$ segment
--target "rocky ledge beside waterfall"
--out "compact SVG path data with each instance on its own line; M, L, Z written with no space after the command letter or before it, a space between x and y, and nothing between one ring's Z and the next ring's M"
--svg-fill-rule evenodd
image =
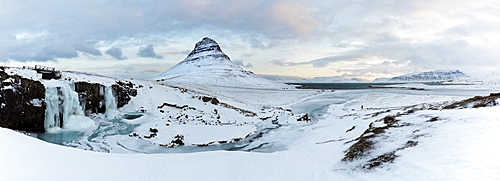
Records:
M110 82L108 86L100 83L89 82L84 80L73 80L67 76L57 80L53 79L47 80L42 77L43 75L29 68L18 68L0 67L0 127L33 132L45 132L48 128L56 126L60 127L64 126L64 119L69 119L69 115L87 115L99 113L106 113L106 109L112 107L116 108L124 106L137 92L135 85L126 81L120 81ZM112 97L114 100L113 105L109 105ZM48 119L53 120L51 124L46 123ZM110 94L106 97L106 89Z

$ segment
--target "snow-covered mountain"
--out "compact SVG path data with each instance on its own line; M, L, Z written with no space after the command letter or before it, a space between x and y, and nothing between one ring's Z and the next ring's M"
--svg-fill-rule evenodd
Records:
M469 82L474 83L474 82L478 83L495 84L499 84L500 82L500 71L494 71L490 72L486 71L485 72L473 73L469 75L471 76L464 77L458 80L464 82Z
M368 82L368 80L357 78L347 78L339 76L333 76L331 77L316 77L312 79L299 81L298 83L359 83Z
M256 76L253 72L245 70L231 61L229 57L223 52L217 42L210 38L204 37L202 40L196 43L195 47L189 55L182 61L159 75L152 78L152 80L182 84L212 85L217 86L242 87L276 88L285 86L284 84L276 83L266 79Z
M469 76L458 70L435 70L435 71L412 73L387 79L377 79L373 82L450 82Z

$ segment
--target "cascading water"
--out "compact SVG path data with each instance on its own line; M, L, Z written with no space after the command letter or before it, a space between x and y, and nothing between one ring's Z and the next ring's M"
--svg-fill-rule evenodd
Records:
M105 89L105 108L106 106L105 117L108 118L115 118L119 116L119 111L117 110L117 106L116 99L113 93L113 90L111 86L106 86Z
M61 81L53 81L45 83L46 88L45 99L46 105L46 109L44 125L46 132L58 132L61 128L72 129L83 128L88 127L94 124L94 121L89 118L84 116L83 108L80 105L78 93L75 92L73 84L67 82Z

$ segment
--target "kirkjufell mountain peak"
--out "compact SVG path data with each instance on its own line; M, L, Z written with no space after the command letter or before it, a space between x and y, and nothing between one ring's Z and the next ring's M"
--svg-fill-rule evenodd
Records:
M208 37L204 37L202 40L196 43L194 48L193 51L187 56L190 56L199 52L206 51L210 51L221 52L222 54L222 51L220 47L216 41Z
M203 39L196 43L194 48L185 59L181 61L176 65L157 76L150 79L163 82L169 82L181 84L211 85L216 86L245 87L264 87L268 88L275 87L283 87L284 85L259 77L250 71L245 70L230 60L229 56L224 53L216 41L208 37L204 37Z

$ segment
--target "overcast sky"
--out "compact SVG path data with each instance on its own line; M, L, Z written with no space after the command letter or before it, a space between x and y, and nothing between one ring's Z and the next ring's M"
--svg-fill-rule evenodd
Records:
M500 69L500 1L494 0L350 0L298 1L276 0L213 0L209 1L129 0L100 0L78 1L56 0L41 1L37 0L0 0L0 65L16 66L41 64L64 70L70 69L115 76L146 78L159 74L185 58L196 42L207 36L216 40L224 51L235 63L258 74L270 74L308 77L329 76L357 77L370 79L394 76L412 72L442 69L458 69L470 73Z

